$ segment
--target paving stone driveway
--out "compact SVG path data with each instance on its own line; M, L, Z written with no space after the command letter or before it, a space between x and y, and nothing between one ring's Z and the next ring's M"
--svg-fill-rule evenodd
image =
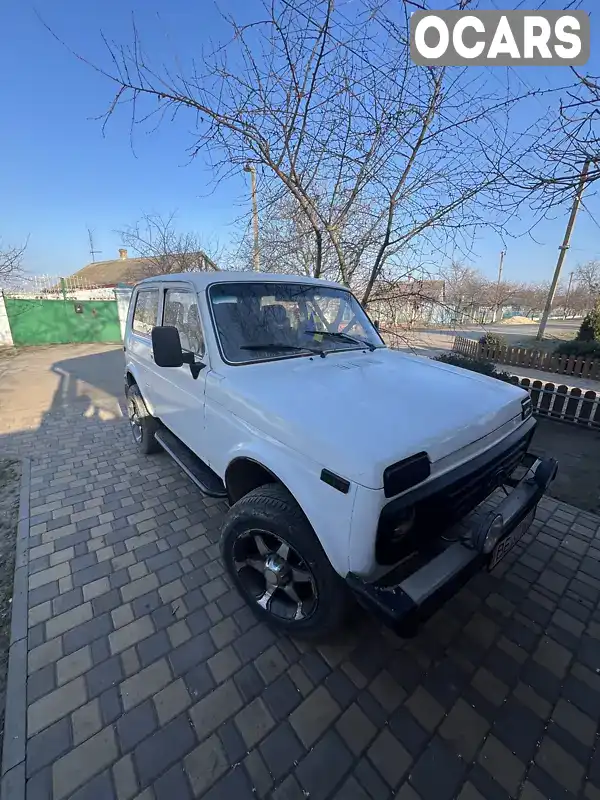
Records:
M88 392L68 392L54 402L37 430L9 433L0 439L0 449L31 458L27 660L26 799L185 800L190 797L288 800L363 799L435 800L520 797L526 800L600 798L600 756L596 748L600 700L600 518L552 500L544 501L532 530L494 575L479 575L412 640L403 642L358 611L352 629L340 640L316 647L276 636L246 609L222 569L217 546L225 504L201 496L165 455L140 457L134 451L126 421L116 413L96 414ZM120 370L120 354L114 350L114 368Z

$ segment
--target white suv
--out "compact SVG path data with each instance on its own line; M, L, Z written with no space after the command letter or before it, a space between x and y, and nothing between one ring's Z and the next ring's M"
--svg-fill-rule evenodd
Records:
M169 275L144 280L135 287L129 310L125 339L127 407L134 440L143 453L166 450L205 494L226 497L231 505L222 529L222 556L233 581L255 612L292 634L325 634L341 622L350 593L399 631L408 632L478 569L495 566L530 525L538 502L557 471L555 460L537 461L526 453L535 426L528 395L516 386L439 363L388 349L356 298L343 286L310 278L270 274L218 272ZM500 486L507 490L505 498L476 525L456 525Z

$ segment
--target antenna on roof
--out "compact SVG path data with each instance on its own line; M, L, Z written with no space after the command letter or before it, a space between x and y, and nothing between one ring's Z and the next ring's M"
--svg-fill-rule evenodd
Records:
M103 252L95 249L94 250L93 231L88 228L88 234L90 249L89 251L91 256L92 263L95 263L96 259L95 260L95 255Z

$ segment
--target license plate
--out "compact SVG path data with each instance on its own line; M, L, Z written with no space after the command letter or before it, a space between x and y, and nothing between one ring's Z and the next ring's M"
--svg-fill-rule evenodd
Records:
M530 527L535 517L535 507L516 527L511 533L500 541L494 549L487 569L491 570L504 558Z

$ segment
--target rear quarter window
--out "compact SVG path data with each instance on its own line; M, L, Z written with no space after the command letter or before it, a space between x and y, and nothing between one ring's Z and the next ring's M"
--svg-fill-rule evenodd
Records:
M153 328L157 325L158 307L158 289L139 290L136 298L132 324L132 328L134 332L149 336Z

